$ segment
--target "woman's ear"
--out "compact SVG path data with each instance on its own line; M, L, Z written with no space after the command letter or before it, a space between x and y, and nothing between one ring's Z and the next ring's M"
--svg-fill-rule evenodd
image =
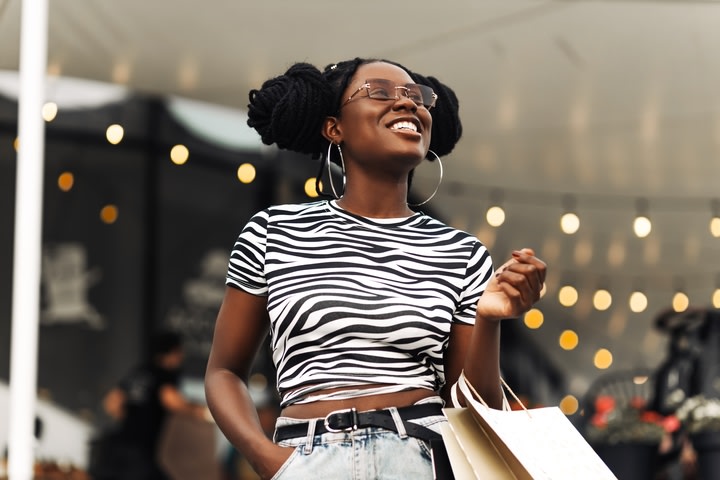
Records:
M327 116L323 124L322 130L322 134L328 141L337 145L341 143L342 139L342 135L340 126L337 117Z

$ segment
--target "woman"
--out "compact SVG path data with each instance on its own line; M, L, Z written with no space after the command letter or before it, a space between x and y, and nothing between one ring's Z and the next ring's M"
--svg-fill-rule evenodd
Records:
M500 407L499 350L500 319L520 316L538 300L545 276L545 264L529 249L519 250L495 274L488 251L478 240L408 207L409 177L425 158L448 154L462 135L455 92L431 76L426 78L390 61L356 59L329 66L322 72L308 64L298 64L250 93L249 122L265 143L338 162L344 170L344 180L330 183L340 199L272 207L254 216L241 233L230 259L226 294L218 316L206 377L207 400L218 426L264 479L280 478L434 478L428 442L444 420L441 408L461 372L490 405ZM264 435L247 389L248 374L255 354L269 331L282 408L273 443Z

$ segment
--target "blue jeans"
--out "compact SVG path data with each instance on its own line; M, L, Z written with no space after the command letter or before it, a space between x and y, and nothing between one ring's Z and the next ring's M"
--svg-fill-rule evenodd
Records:
M348 432L330 433L288 439L277 443L282 446L295 448L293 453L273 478L273 480L320 480L324 479L341 480L432 480L434 476L429 444L422 440L377 427L370 427ZM410 421L429 428L439 433L440 424L446 421L443 415L415 419ZM284 417L279 417L276 424L277 427L299 423L308 421Z

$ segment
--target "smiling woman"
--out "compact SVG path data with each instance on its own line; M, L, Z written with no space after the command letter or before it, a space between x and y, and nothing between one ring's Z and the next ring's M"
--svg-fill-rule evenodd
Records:
M477 238L410 208L407 195L413 171L428 157L438 159L452 151L462 134L455 92L434 77L424 77L392 61L353 59L320 69L302 62L250 92L248 124L257 130L264 143L322 158L321 171L337 162L343 174L342 189L330 181L335 198L310 203L274 206L256 214L241 231L229 261L224 300L219 312L206 377L207 401L220 428L263 478L360 478L434 478L431 449L445 420L441 408L462 371L490 405L500 406L499 351L500 319L521 316L538 300L545 277L545 264L529 249L518 250L495 273L489 252ZM247 379L255 353L269 331L282 410L273 441L266 439L253 409Z

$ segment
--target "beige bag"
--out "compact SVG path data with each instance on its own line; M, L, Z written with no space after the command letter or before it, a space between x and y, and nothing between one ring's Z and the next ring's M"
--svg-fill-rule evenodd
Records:
M512 411L505 400L503 410L490 409L462 374L457 384L466 399L467 408L448 408L444 409L449 424L444 425L442 433L455 479L510 480L618 480L558 407L547 407ZM512 392L503 380L504 387L514 396Z

